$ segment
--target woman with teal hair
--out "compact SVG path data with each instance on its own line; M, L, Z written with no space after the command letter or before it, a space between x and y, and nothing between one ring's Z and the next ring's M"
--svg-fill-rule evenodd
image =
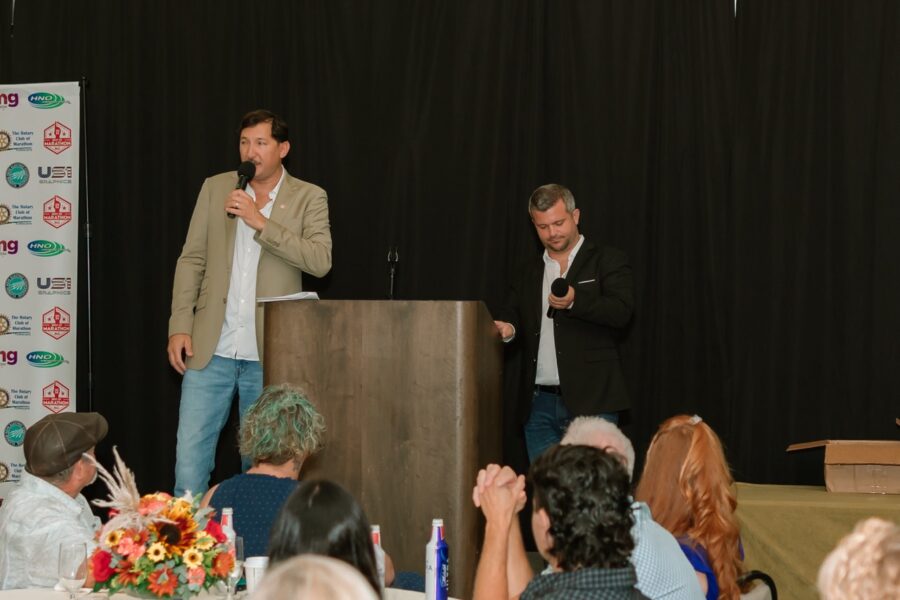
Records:
M300 389L288 384L267 387L245 415L239 434L240 454L252 459L252 467L246 472L226 480L211 488L202 499L201 505L214 507L219 515L226 506L234 509L233 526L237 535L243 537L246 556L261 556L266 554L272 524L285 501L296 488L304 461L322 447L325 425L323 417Z

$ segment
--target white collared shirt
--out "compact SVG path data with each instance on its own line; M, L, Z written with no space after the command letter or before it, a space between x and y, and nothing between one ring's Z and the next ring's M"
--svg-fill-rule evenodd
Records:
M560 385L556 353L554 333L554 320L547 316L552 282L556 279L565 276L574 261L576 256L584 241L584 236L579 234L579 240L569 254L567 260L567 268L565 272L561 271L559 262L549 256L546 249L543 254L544 268L542 291L542 308L541 325L535 382L536 385Z
M85 498L80 494L73 498L52 484L23 471L20 482L7 497L0 509L0 590L33 587L53 587L58 580L58 560L60 544L85 542L88 557L96 545L93 539L94 532L101 524L100 519L94 516Z
M255 230L237 216L233 260L226 306L226 313L215 354L227 358L258 361L259 357L256 334L256 294L258 265L262 248L254 239ZM268 195L268 201L260 211L266 218L270 217L275 199L286 176L286 169L282 168L282 174L276 186ZM249 185L245 191L255 200L255 192Z

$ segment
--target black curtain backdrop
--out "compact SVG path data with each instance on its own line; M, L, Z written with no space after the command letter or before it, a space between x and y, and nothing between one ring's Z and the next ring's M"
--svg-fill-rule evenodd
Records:
M760 482L821 483L821 455L784 455L787 443L822 438L897 438L900 308L900 116L900 5L891 0L759 0L741 2L735 19L733 0L505 1L298 0L189 2L19 0L10 29L11 0L0 0L0 83L87 79L87 152L92 220L94 407L112 422L108 445L117 444L145 490L171 488L180 379L164 357L172 275L202 178L237 166L238 117L251 108L268 107L286 117L293 131L289 171L329 191L334 249L334 271L307 284L327 298L385 298L388 245L400 247L398 297L413 299L479 299L496 308L511 272L540 249L524 208L531 190L552 180L571 186L582 213L582 231L591 239L626 250L635 269L638 304L621 350L634 406L625 423L640 455L661 420L677 412L699 413L721 434L739 480ZM507 460L522 469L524 451L516 428L506 424ZM87 410L86 335L81 331L79 410ZM217 478L238 467L232 439L224 440ZM518 355L511 347L506 366L506 398L515 395Z

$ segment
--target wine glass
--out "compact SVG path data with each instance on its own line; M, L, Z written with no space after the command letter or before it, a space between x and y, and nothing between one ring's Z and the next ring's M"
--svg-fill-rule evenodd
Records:
M87 552L86 543L83 542L79 543L66 543L60 544L59 550L58 575L60 579L60 583L68 592L69 596L69 600L75 600L77 591L83 586L86 578L87 563L86 565Z
M227 594L226 599L233 600L237 584L241 577L244 560L244 554L243 541L242 537L238 536L234 538L233 548L234 565L232 569L228 574L226 583L227 585Z

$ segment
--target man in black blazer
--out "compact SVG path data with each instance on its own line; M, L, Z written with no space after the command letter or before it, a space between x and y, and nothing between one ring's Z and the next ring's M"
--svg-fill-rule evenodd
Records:
M596 246L578 233L579 211L570 190L559 184L547 184L535 190L529 201L529 214L546 252L529 265L511 287L507 303L495 323L504 341L518 340L523 346L523 393L517 406L519 419L523 423L529 460L533 462L544 450L560 441L569 422L576 416L595 414L617 423L619 412L630 407L614 333L629 323L633 308L633 278L625 253L613 248ZM551 292L552 283L559 278L565 279L565 294L558 296Z

